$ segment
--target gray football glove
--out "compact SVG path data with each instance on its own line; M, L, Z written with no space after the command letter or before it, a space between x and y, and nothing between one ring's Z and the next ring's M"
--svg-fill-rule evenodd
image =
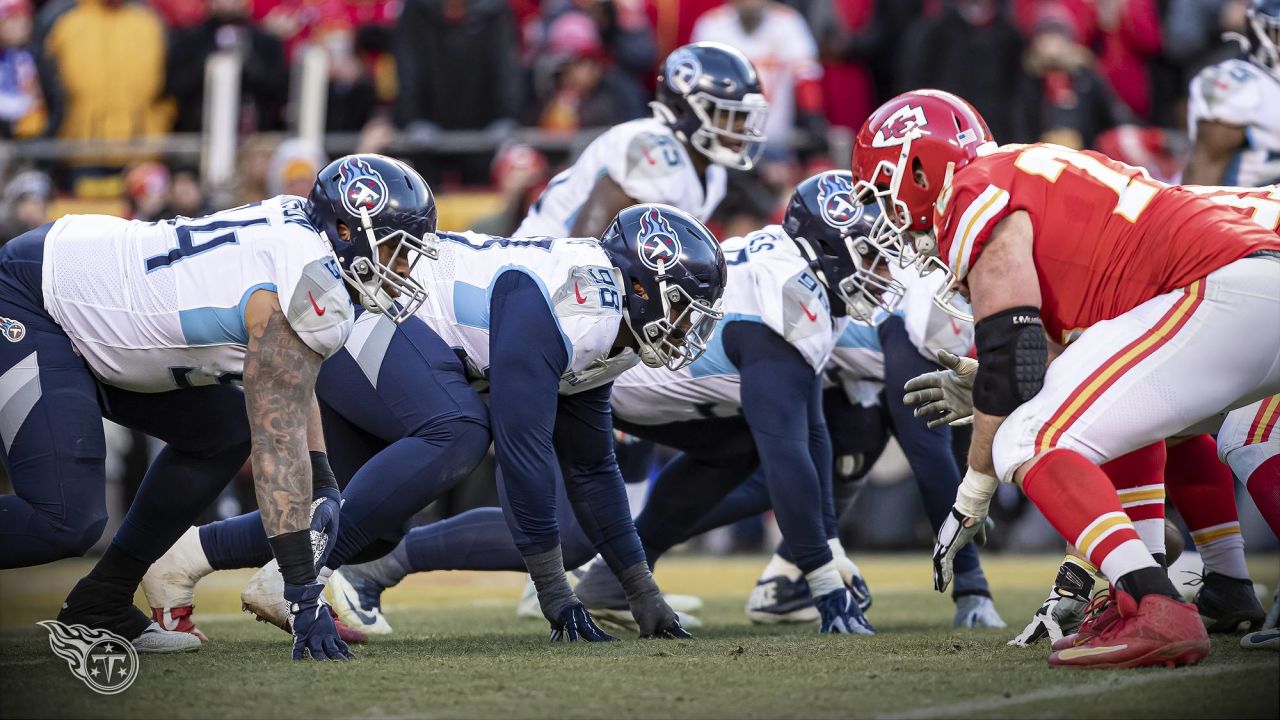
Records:
M1051 643L1076 632L1084 618L1085 610L1094 586L1093 577L1088 570L1068 557L1060 567L1054 585L1045 601L1022 632L1006 644L1013 646L1026 647L1034 644L1047 637Z
M958 356L944 350L938 350L937 355L939 363L948 369L923 374L908 381L904 387L907 392L903 399L906 404L915 407L914 417L927 419L928 428L934 428L949 424L966 424L972 421L973 409L972 390L978 367L978 361Z

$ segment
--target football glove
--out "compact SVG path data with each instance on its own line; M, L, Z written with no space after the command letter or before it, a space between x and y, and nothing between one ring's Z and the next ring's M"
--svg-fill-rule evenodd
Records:
M303 660L309 654L313 660L345 660L354 657L344 641L340 639L335 625L322 596L324 586L317 582L304 585L285 583L284 598L290 605L292 633L294 637L293 660Z
M923 374L912 379L905 384L904 403L915 407L914 416L918 418L929 418L927 424L930 429L950 424L960 425L972 422L973 408L972 391L978 367L978 361L965 357L961 357L940 349L937 354L938 362L948 369Z
M932 558L934 589L939 592L944 592L954 577L954 559L957 553L973 539L980 545L985 544L985 537L988 522L986 518L969 518L953 507L938 531Z
M583 641L588 642L602 642L615 641L616 638L607 634L597 626L589 613L583 605L575 602L567 606L560 614L558 621L551 623L550 640L554 642L563 640L569 642Z
M815 598L815 604L820 614L821 622L819 631L823 633L840 634L874 635L875 631L866 618L848 587L843 587Z
M1076 632L1084 618L1086 608L1094 587L1094 580L1090 571L1068 556L1060 566L1054 585L1045 601L1022 632L1007 644L1013 646L1026 647L1034 644L1047 637L1053 642Z
M676 613L658 592L655 596L629 599L631 612L637 623L641 638L684 639L692 639L692 635L682 627Z
M340 494L337 488L325 487L314 490L310 513L310 539L312 547L314 567L318 574L323 569L338 537L341 502Z

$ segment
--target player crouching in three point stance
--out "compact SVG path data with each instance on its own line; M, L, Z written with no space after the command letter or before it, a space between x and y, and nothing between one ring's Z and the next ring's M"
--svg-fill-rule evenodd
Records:
M342 239L315 227L304 199L282 196L203 217L146 223L102 216L68 216L10 241L0 251L0 313L24 329L0 345L0 408L4 460L16 493L0 499L0 567L30 566L82 553L97 540L105 521L103 416L165 441L111 545L96 566L70 593L57 619L118 632L146 653L198 648L196 637L163 630L134 607L131 599L142 575L216 496L251 452L264 533L286 577L285 596L292 606L296 658L306 649L316 658L350 656L320 598L312 529L333 536L337 514L336 488L312 483L328 475L314 386L323 360L341 349L352 329L353 296L369 307L393 312L397 299L411 309L425 293L409 276L413 265L434 243L423 217L397 212L387 201L427 191L417 173L388 158L366 155L346 158L343 201L363 220ZM383 169L386 182L370 177L374 167Z
M1230 209L1183 189L1155 183L1141 171L1098 155L1045 144L996 147L984 121L968 103L948 93L925 90L900 95L879 108L859 131L853 156L854 171L886 205L899 232L882 246L893 261L949 276L936 299L946 307L958 291L972 302L980 366L974 384L975 421L967 474L935 549L935 586L941 591L951 580L951 561L958 549L980 534L997 481L1017 482L1055 528L1113 582L1114 612L1050 656L1053 666L1122 667L1200 662L1209 652L1208 638L1194 606L1184 603L1144 545L1099 464L1168 437L1226 409L1241 407L1280 391L1280 326L1271 321L1280 313L1280 239ZM1046 336L1068 347L1048 368Z

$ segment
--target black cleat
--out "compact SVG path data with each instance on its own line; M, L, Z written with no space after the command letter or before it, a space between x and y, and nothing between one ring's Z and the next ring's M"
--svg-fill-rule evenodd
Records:
M1209 633L1238 633L1260 628L1265 615L1256 595L1251 581L1232 578L1216 573L1207 573L1203 579L1203 585L1193 601Z

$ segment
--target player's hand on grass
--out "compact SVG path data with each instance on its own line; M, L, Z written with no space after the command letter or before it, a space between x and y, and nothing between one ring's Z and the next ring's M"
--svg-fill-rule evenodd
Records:
M692 635L681 626L677 613L667 603L659 592L652 597L648 596L631 600L630 605L633 616L636 620L641 638L680 639L692 639Z
M979 362L972 359L958 356L941 349L937 354L939 363L948 369L923 374L912 379L905 384L904 403L915 407L914 416L918 418L926 418L928 427L934 428L949 424L963 424L970 421L973 413L972 390Z
M590 642L604 642L615 641L616 638L606 633L597 626L590 614L581 603L572 603L562 610L557 620L551 623L550 641L560 641L575 642L579 641Z
M1026 647L1036 643L1047 636L1053 642L1078 631L1094 586L1093 574L1077 559L1069 555L1060 566L1054 585L1045 601L1035 614L1023 632L1008 643L1008 645Z
M932 558L934 587L937 592L944 592L954 577L954 560L959 551L973 539L980 545L985 544L987 521L985 517L981 518L967 517L953 506L938 532Z
M856 599L848 587L843 586L839 589L815 598L815 604L820 614L821 620L820 633L874 635L875 631L866 618Z
M339 636L335 625L322 596L324 586L317 582L304 585L285 583L284 597L290 604L292 617L291 624L294 638L293 660L304 660L308 655L315 660L345 660L354 657L343 640Z

